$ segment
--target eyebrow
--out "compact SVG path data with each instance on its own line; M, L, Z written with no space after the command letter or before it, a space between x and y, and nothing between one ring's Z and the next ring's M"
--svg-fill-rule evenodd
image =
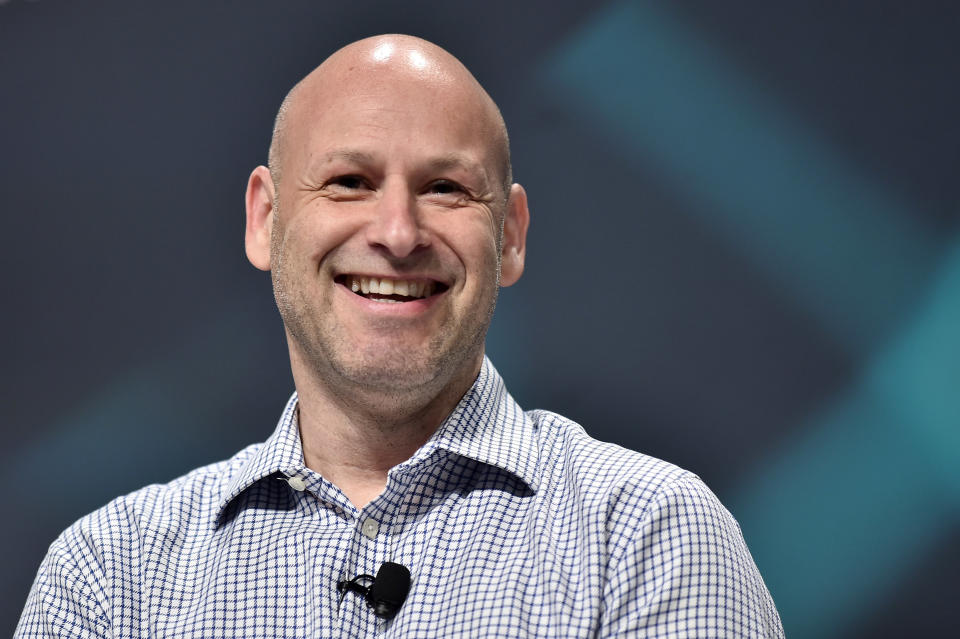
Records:
M463 155L455 152L453 152L432 159L427 163L430 168L438 170L451 169L459 168L486 176L486 172L482 165L469 159Z
M362 151L350 149L338 149L329 152L318 158L317 164L327 164L336 161L341 160L359 164L371 164L375 161L372 154Z
M489 177L487 171L481 163L475 161L464 154L456 152L450 152L430 159L425 162L425 167L433 171L442 171L456 169L460 169L477 176L483 181L483 188L489 188ZM362 166L368 166L376 164L377 160L374 154L362 150L345 148L332 150L315 159L314 166L321 166L338 161L343 161Z

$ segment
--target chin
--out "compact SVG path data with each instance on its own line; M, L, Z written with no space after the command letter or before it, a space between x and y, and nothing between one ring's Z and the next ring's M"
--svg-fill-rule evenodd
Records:
M321 330L289 330L287 335L293 338L290 344L301 354L298 358L326 385L347 393L403 396L407 400L415 400L416 395L436 396L452 385L470 384L477 371L483 350L483 332L477 331L472 334L442 332L425 341L417 340L405 340L394 334L393 339L370 339L369 335L348 335L345 331ZM299 329L307 328L298 323L288 328Z
M467 373L468 366L472 370L479 358L476 354L465 349L447 349L434 347L415 350L402 347L357 349L333 358L333 367L341 377L357 386L384 394L420 394L437 395L445 387Z
M386 393L394 393L411 392L427 387L432 387L440 376L440 369L425 362L407 361L402 362L392 361L366 361L345 363L341 366L337 366L342 377L361 387Z

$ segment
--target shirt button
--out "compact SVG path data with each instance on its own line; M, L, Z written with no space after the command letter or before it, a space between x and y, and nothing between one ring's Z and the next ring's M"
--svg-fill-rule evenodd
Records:
M363 535L371 539L375 539L378 533L379 527L379 522L372 518L366 518L361 525L361 531Z
M302 478L298 476L294 476L287 479L287 481L291 488L299 492L304 491L306 486L305 482Z

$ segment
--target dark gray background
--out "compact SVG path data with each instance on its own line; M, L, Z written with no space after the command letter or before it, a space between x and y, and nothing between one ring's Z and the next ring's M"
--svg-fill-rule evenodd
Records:
M518 285L503 292L487 349L522 406L555 410L581 422L591 434L671 461L699 473L737 516L792 638L940 636L953 627L960 563L960 270L958 266L958 11L952 3L724 2L645 3L505 2L74 2L10 0L0 3L0 200L3 206L2 502L0 632L12 631L45 548L72 521L115 496L221 458L269 434L292 387L281 328L266 275L247 265L243 253L243 191L250 169L265 159L273 115L286 90L336 48L362 36L400 31L432 39L462 59L500 104L511 132L516 177L529 192L532 214L527 273Z

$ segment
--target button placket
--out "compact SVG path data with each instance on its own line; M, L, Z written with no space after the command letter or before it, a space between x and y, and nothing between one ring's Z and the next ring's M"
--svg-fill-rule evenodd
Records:
M377 574L385 562L401 563L395 555L397 548L394 547L397 518L403 510L402 503L404 496L402 477L394 469L389 476L385 491L375 500L359 512L355 530L359 558L358 571L373 576ZM388 623L377 619L370 610L366 610L370 620L374 620L378 623Z

